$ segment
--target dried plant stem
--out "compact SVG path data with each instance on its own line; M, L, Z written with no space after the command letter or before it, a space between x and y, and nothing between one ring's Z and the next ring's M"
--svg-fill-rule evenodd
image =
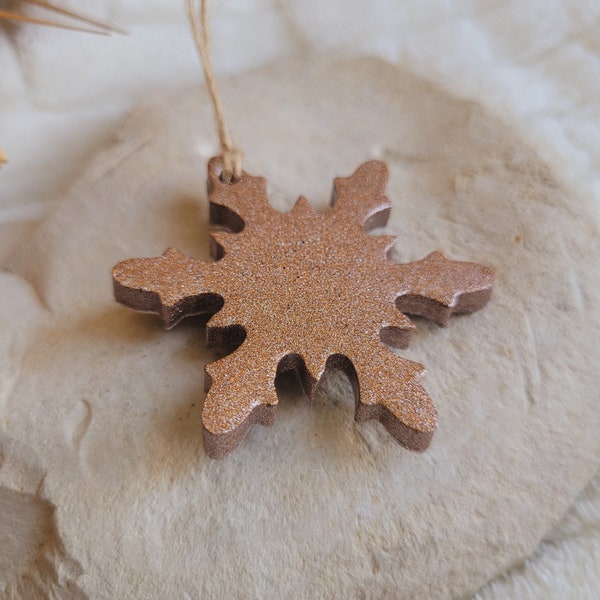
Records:
M81 27L58 23L41 19L37 19L21 14L4 11L0 11L0 20L4 20L16 22L21 22L52 27L62 29L96 34L101 35L109 35L109 32L105 30L90 29Z
M36 6L41 7L53 12L79 21L110 33L117 33L124 34L123 31L75 12L63 8L43 0L21 0L27 3Z
M80 14L60 7L50 2L43 0L22 0L23 3L33 5L74 20L84 24L85 26L60 22L42 18L33 17L23 13L12 10L0 10L0 21L18 22L39 25L68 30L95 34L100 35L108 35L112 33L126 34L123 31Z

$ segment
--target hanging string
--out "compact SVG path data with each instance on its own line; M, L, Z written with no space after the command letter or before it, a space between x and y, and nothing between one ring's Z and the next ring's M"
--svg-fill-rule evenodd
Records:
M220 144L223 163L223 171L220 178L227 183L238 180L242 174L242 168L243 152L232 141L225 119L224 109L220 97L212 64L210 41L210 31L208 21L208 0L201 0L200 11L196 10L196 2L192 0L186 0L187 12L196 46L201 60L207 87L213 106Z

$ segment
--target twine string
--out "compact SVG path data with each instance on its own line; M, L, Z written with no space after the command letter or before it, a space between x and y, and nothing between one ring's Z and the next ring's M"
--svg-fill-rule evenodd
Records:
M201 60L207 87L213 107L223 163L223 171L220 178L225 182L229 183L239 180L242 174L243 151L233 143L226 121L223 106L217 85L211 57L211 46L210 31L208 19L208 0L201 0L200 11L196 10L196 2L192 0L186 0L187 12L196 46Z

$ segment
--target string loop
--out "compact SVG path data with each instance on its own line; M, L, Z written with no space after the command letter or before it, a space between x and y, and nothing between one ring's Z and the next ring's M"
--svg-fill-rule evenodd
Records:
M199 15L194 0L186 0L186 8L194 39L201 61L206 81L207 88L213 105L223 164L222 181L229 183L239 180L242 174L243 151L233 143L225 118L224 110L218 89L212 63L211 50L210 30L208 22L208 0L201 0Z

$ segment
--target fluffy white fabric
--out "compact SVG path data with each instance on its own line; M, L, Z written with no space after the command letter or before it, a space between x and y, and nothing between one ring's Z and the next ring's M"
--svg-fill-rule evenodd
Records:
M593 0L505 0L447 0L443 2L409 0L399 3L388 0L358 1L227 0L213 3L214 57L219 74L241 71L283 56L304 56L308 66L314 54L374 54L405 66L459 96L476 99L511 126L532 145L573 190L573 194L596 202L600 218L600 43L597 33L600 22L600 3ZM7 233L7 223L24 223L41 216L47 204L60 196L91 154L106 142L106 127L120 119L127 109L156 87L182 87L202 78L181 5L165 0L106 1L101 4L86 0L61 3L126 29L130 35L102 38L24 26L17 35L0 34L0 62L2 69L0 144L12 162L0 173L0 222ZM596 598L600 575L595 568L600 559L600 481L597 477L557 529L550 533L535 556L481 591L479 598Z

